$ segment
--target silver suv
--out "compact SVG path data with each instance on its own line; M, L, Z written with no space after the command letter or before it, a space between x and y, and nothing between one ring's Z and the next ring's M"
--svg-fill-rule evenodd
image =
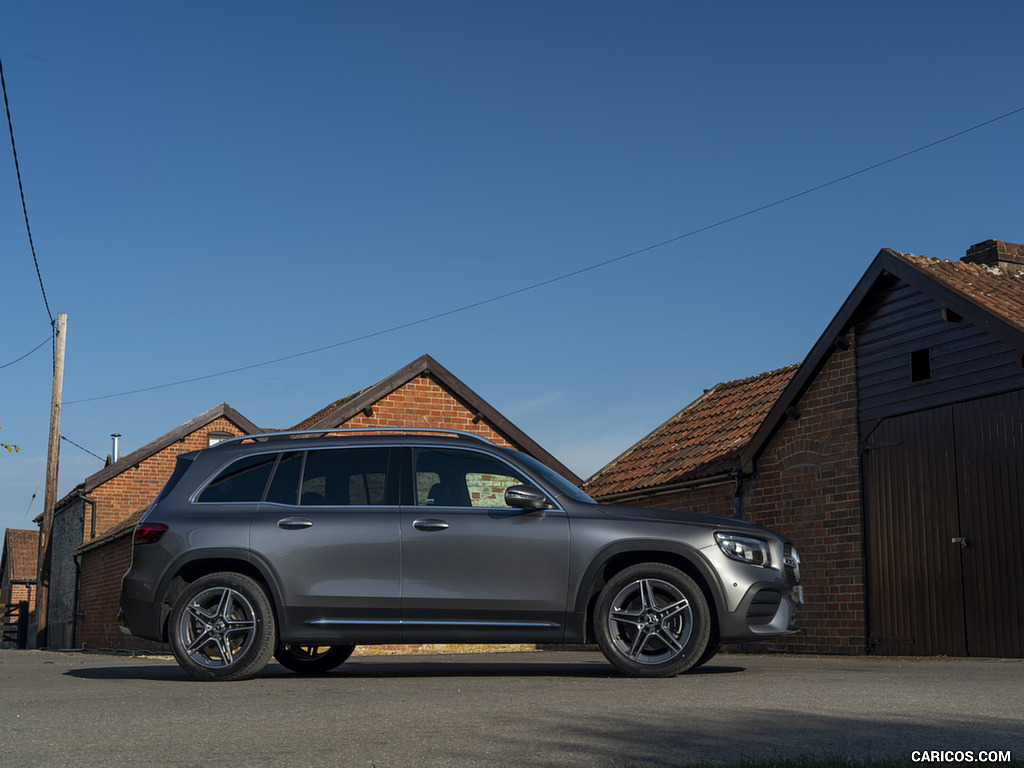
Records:
M180 666L200 680L242 680L257 674L273 656L292 671L320 673L348 659L356 644L413 643L597 643L609 661L628 676L672 676L707 662L723 643L752 641L787 634L800 596L798 554L788 540L748 522L716 516L599 504L534 458L462 431L396 430L267 433L234 439L179 457L173 474L135 530L132 564L122 582L121 617L125 632L169 644Z

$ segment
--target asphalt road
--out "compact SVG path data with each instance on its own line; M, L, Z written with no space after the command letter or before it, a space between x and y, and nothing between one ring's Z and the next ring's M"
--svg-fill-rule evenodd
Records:
M169 657L133 658L98 654L5 650L0 651L0 764L7 766L218 766L224 768L267 766L352 766L362 768L514 766L670 766L698 760L726 761L777 756L911 757L914 750L1003 751L1024 759L1024 660L969 660L723 655L695 674L660 681L620 677L596 652L570 652L354 657L329 675L298 677L273 663L256 679L242 683L208 684L191 681Z

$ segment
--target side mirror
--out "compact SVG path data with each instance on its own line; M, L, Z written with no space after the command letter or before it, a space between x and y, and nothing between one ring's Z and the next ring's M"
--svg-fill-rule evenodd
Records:
M552 508L552 504L544 493L531 486L519 485L509 487L505 492L504 497L506 506L534 511Z

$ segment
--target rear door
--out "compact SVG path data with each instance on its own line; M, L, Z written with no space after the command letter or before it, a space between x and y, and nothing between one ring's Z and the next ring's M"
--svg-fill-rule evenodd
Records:
M250 546L254 556L262 558L276 575L284 596L282 639L291 642L333 641L368 642L396 641L400 635L400 538L396 480L389 473L393 449L386 447L342 447L282 453L265 498L250 527Z
M411 464L412 493L407 493L401 515L403 589L402 614L405 642L540 642L561 640L565 618L568 572L569 528L565 513L560 509L533 511L509 508L504 503L504 490L511 485L537 485L524 472L487 453L468 449L416 447L405 453Z

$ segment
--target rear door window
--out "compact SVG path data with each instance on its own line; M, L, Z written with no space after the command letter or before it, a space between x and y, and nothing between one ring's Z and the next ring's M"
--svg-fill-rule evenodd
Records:
M275 471L266 495L265 502L289 505L296 505L298 501L299 490L304 452L300 451L291 451L283 453Z
M380 506L388 504L388 470L390 448L344 448L313 450L306 453L298 503L303 506Z

